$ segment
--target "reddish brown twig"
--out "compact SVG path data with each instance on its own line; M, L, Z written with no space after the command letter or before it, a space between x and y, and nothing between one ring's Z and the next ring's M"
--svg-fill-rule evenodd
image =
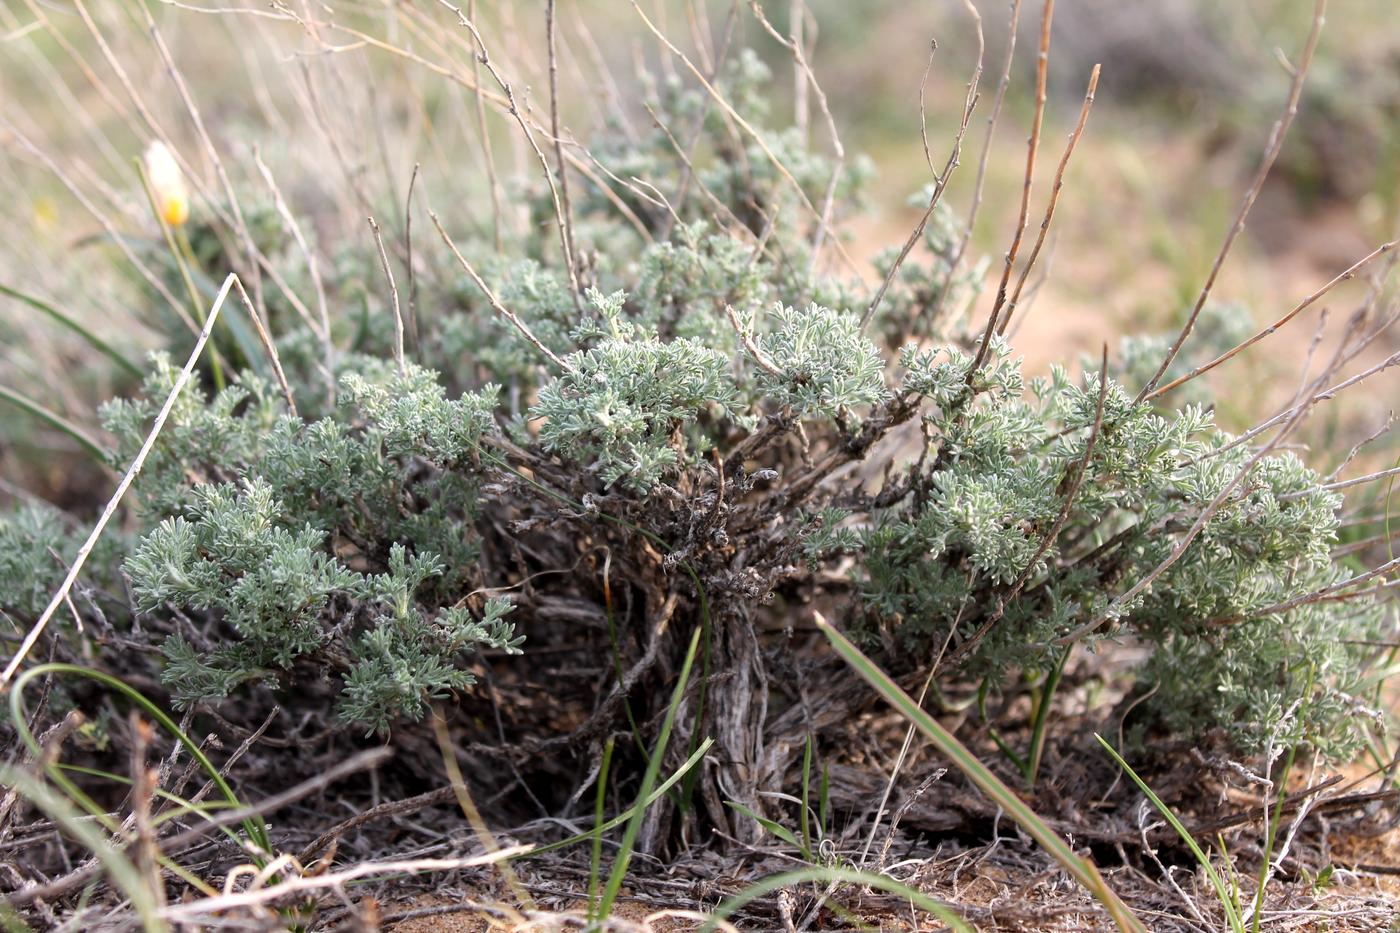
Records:
M1030 200L1034 171L1047 95L1048 61L1054 5L1054 0L1044 0L1037 65L1035 112L1028 144L1022 196L1015 235L1005 257L1005 262L995 301L977 351L966 377L967 386L971 386L986 357L1002 309L1006 301L1010 276L1027 226Z
M1005 314L997 328L998 335L1004 335L1016 308L1028 277L1042 250L1053 218L1064 181L1064 175L1069 161L1085 127L1090 110L1094 102L1101 66L1096 64L1092 71L1079 116L1057 168L1048 205L1035 243L1020 274L1015 288L1005 308Z

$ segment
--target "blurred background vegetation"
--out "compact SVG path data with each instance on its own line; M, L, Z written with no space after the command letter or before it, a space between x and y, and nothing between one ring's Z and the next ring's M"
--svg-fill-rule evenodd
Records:
M374 214L398 238L415 164L417 197L490 235L492 213L474 96L458 79L473 72L470 39L445 3L353 2L258 4L234 0L0 0L0 183L9 201L0 253L0 283L58 308L138 363L150 348L188 346L189 330L159 307L150 279L134 270L133 254L179 291L135 163L158 127L193 169L196 207L190 246L200 254L200 218L222 209L223 170L246 207L251 232L281 230L271 178L321 260L339 314L381 309L387 298L353 258L373 246L364 216ZM1174 330L1200 287L1283 105L1293 62L1312 19L1313 0L1060 0L1055 14L1046 131L1037 189L1043 196L1093 63L1104 64L1095 108L1069 173L1033 309L1015 343L1033 372L1076 359L1124 333ZM1400 30L1392 29L1393 0L1333 0L1295 127L1214 295L1244 331L1275 318L1400 227ZM1008 1L809 0L803 33L849 154L864 153L876 168L866 212L843 225L848 251L863 265L907 235L919 212L907 199L932 179L921 140L920 87L934 165L945 160L976 57L978 10L986 49L980 100L948 202L966 211L1006 45ZM793 101L792 60L743 7L716 0L563 0L559 4L564 135L586 145L610 125L651 132L645 101L679 73L638 10L702 65L732 24L734 47L752 46L772 67L775 99ZM96 357L89 342L13 297L0 296L0 386L20 387L54 413L96 437L96 404L137 386L134 378ZM1022 3L1016 63L988 165L988 197L973 243L997 268L1013 227L1033 98L1034 49L1041 4ZM68 435L7 406L0 417L0 498L31 494L84 508L101 472ZM1238 427L1295 389L1319 319L1316 311L1220 375L1222 424ZM544 2L482 2L478 14L493 59L527 108L548 114ZM1307 439L1336 450L1318 464L1324 469L1383 422L1396 386L1393 377L1362 398L1319 412ZM485 119L508 201L525 211L515 178L535 168L516 128L492 111ZM1365 285L1329 295L1332 337ZM796 3L769 0L763 6L778 31L790 33ZM181 97L184 85L222 159L216 165ZM824 144L824 123L809 101L810 136Z

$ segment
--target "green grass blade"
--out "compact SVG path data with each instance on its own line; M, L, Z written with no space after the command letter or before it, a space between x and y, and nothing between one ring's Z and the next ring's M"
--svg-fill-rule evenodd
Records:
M1100 735L1095 733L1096 739L1143 793L1188 847L1205 872L1216 893L1234 933L1244 933L1244 925L1224 880L1195 839L1172 811L1139 776L1119 753Z
M906 898L919 908L932 914L956 933L976 933L975 929L948 906L909 886L883 875L836 867L811 867L771 876L760 881L724 902L718 907L700 933L710 933L717 928L719 922L727 918L752 901L775 891L798 884L843 882L877 888Z
M109 358L129 374L140 380L144 371L109 343L71 316L39 298L0 283L0 295L4 295L28 305L77 335L98 351Z
M966 777L1006 812L1103 905L1120 930L1146 933L1146 929L1105 882L1095 866L1078 855L1002 781L984 765L955 737L930 716L892 680L824 619L818 617L818 623L838 653L893 706L915 724Z
M812 772L813 738L809 732L805 742L802 774L801 819L802 849L804 856L808 861L812 861L812 837L810 825L810 789Z
M157 899L134 864L120 852L90 823L84 820L72 803L37 778L19 769L0 768L0 786L15 789L23 798L43 812L68 835L86 848L102 864L113 884L129 898L143 929L150 933L158 933L169 928L159 916Z
M226 801L239 810L245 806L219 771L200 748L160 707L123 681L104 672L64 663L47 663L30 668L17 678L10 692L9 705L12 722L27 747L37 756L40 752L39 744L28 725L28 715L23 700L25 687L36 678L51 675L68 675L88 678L124 695L143 710L184 747L210 778ZM272 853L272 847L261 818L253 817L241 823L249 839L265 853ZM55 766L49 772L59 780L68 781Z
M109 466L108 453L90 435L73 423L26 395L4 386L0 386L0 399L11 403L72 438L99 462L105 466Z
M595 804L595 827L592 834L588 896L588 902L591 906L597 899L600 874L603 830L606 799L606 788L614 746L614 739L610 736L605 746L597 780Z
M665 717L641 785L638 797L640 803L649 797L655 785L673 726L688 684L703 630L698 627L693 634ZM607 917L623 883L647 807L638 805L628 820L619 851L599 902L597 916L601 918Z
M790 830L775 821L759 816L748 807L739 802L732 800L726 800L725 804L745 816L755 821L775 836L797 849L806 853L806 848L800 838Z
M556 842L536 847L511 857L512 859L531 857L564 848L590 840L596 835L608 832L628 822L639 808L643 810L665 795L689 773L700 761L714 744L714 739L706 739L694 753L664 782L658 786L644 800L619 814L600 826L596 826L588 831Z

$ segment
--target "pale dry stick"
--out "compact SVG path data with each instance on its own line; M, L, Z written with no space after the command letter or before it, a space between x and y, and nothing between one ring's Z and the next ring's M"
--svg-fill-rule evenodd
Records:
M1005 313L997 328L998 335L1005 335L1031 271L1034 267L1046 240L1064 182L1065 171L1085 127L1090 110L1093 105L1101 67L1098 63L1094 65L1079 116L1056 170L1049 201L1034 245L1022 269L1014 290L1005 307Z
M1344 390L1386 370L1400 364L1400 351L1391 355L1368 369L1313 395L1308 399L1293 405L1226 444L1203 455L1199 459L1205 459L1222 453L1247 442L1282 421L1290 417L1303 406L1330 400Z
M1016 231L1005 257L1004 267L993 307L976 354L968 370L966 384L971 386L986 357L999 320L999 316L1007 299L1007 290L1012 270L1027 226L1034 173L1047 97L1048 62L1054 5L1054 0L1044 0L1039 47L1037 57L1035 110L1028 145L1021 200Z
M682 147L666 125L658 117L650 101L642 101L656 126L665 134L681 160L682 168L675 197L676 203L686 203L690 184L699 180L692 161L695 150L703 134L712 102L708 95L703 101L696 115L687 146ZM740 0L731 0L720 42L713 55L709 56L708 68L711 82L716 79L723 64L726 61L738 18ZM669 218L660 232L660 239L669 241L671 230ZM699 181L701 189L713 201L719 202L703 183ZM728 205L722 205L724 213L734 216ZM740 229L748 228L735 218L735 222Z
M238 278L231 272L217 294L194 347L183 369L176 379L144 442L87 539L79 550L75 559L59 588L26 636L16 653L0 674L0 692L4 691L27 655L41 636L52 617L64 601L96 544L145 462L181 392L191 376L230 290Z
M587 22L587 16L576 10L575 27L578 36L582 39L584 46L594 70L597 74L606 101L612 114L613 120L629 141L635 144L640 141L635 128L622 104L622 95L610 68L607 64Z
M245 7L206 7L180 2L176 0L153 0L159 4L197 13L220 15L243 15L266 18L281 21L288 21L294 18L282 12L278 12L275 4L268 4L275 9L267 10Z
M1295 117L1304 82L1315 52L1324 22L1327 0L1316 0L1312 24L1299 62L1294 71L1284 112L1273 126L1260 165L1242 199L1234 221L1224 240L1186 322L1153 376L1137 395L1135 403L1159 396L1157 386L1178 355L1183 345L1192 332L1235 241L1244 228L1249 213L1278 157L1284 139ZM1184 380L1177 380L1171 385L1178 385Z
M794 91L794 123L804 146L809 140L809 103L804 68L800 60L802 43L805 12L805 0L790 0L788 14L791 37L784 44L795 50L793 75ZM751 0L751 5L756 7L756 13L764 22L766 27L766 20L756 6L755 0Z
M1310 383L1312 367L1319 349L1325 338L1330 317L1330 310L1324 306L1319 313L1317 323L1300 368L1299 384L1292 398L1292 402L1296 403L1307 390Z
M562 370L571 373L577 373L576 368L558 356L543 343L515 313L503 306L490 287L460 252L444 228L435 212L429 209L428 213L437 230L459 263L477 286L484 294L493 310L518 330L538 351Z
M164 918L179 923L207 923L207 919L236 908L261 906L293 895L330 888L339 889L347 883L363 878L432 872L442 872L487 866L525 855L534 847L529 845L516 845L487 854L467 858L421 859L360 863L340 871L313 876L294 877L275 885L170 905L160 913Z
M312 330L323 344L325 374L329 379L328 390L334 396L334 345L332 341L327 299L317 257L306 239L300 226L285 199L271 172L261 158L259 148L255 145L252 151L254 162L273 197L275 207L305 259L316 297L319 317L319 326L308 320Z
M788 49L793 58L797 81L804 91L809 84L825 123L835 158L831 176L824 195L821 213L815 233L807 273L808 281L814 276L830 225L836 190L845 166L846 155L827 97L806 57L801 41L803 0L793 0L793 9L798 17L792 37L784 37L767 19L758 0L750 0L750 7L756 19L773 38ZM805 92L798 103L804 139L807 133L805 128L807 104Z
M994 135L1010 81L1018 31L1021 0L1012 0L1008 31L1006 57L986 129L975 182L973 196L966 223L940 289L931 309L931 314L937 317L952 288L953 281L969 246L983 200L986 177ZM982 22L970 0L963 1L976 20L979 42L979 65L983 46Z
M295 418L299 417L293 394L280 361L280 357L261 317L240 281L235 278L235 284L242 303L268 356L275 375L287 404L289 413Z
M1315 487L1307 492L1320 491L1333 491L1353 487L1400 474L1400 467L1393 467L1348 480L1331 482ZM1281 501L1300 497L1306 494L1306 492L1298 492L1283 495L1279 497Z
M1330 280L1320 288L1305 298L1278 320L1210 361L1195 368L1174 380L1140 396L1139 401L1155 399L1228 361L1255 344L1270 336L1340 284L1355 277L1356 273L1379 257L1395 249L1400 240L1392 240L1381 245Z
M1300 606L1333 598L1337 594L1376 577L1383 577L1400 568L1400 558L1393 558L1369 570L1334 584L1251 612L1248 619L1253 619L1264 616L1282 614ZM1227 616L1212 619L1209 624L1217 627L1247 621L1243 616Z
M920 118L920 136L925 163L931 175L937 180L938 172L933 162L928 132L926 100L927 85L932 72L932 68L938 49L937 39L930 39L930 49L919 85L918 101ZM978 14L979 20L978 24L980 29L980 14Z
M391 304L395 325L394 355L399 373L403 377L407 372L404 347L405 326L401 310L398 290L382 239L379 226L371 215L368 219L381 261L381 265L389 285L391 296Z
M374 37L338 23L330 23L329 27L354 37L362 44L408 60L464 88L479 92L502 112L521 119L519 112L511 114L509 101L503 97L483 90L472 80L410 51L380 40ZM616 207L644 238L651 238L642 223L610 187L602 183L585 162L566 150L566 159L571 167L597 187L598 191ZM348 51L348 47L337 47L322 43L322 50L328 52ZM548 135L548 130L536 123L532 123L536 131ZM431 43L431 37L425 36L419 30L419 35ZM406 25L416 29L409 21L405 20Z
M1387 413L1386 419L1380 426L1364 439L1353 445L1339 465L1323 478L1323 484L1329 484L1334 483L1345 469L1358 457L1362 450L1380 438L1389 434L1395 423L1395 416L1393 411Z
M968 0L968 9L975 19L978 42L978 54L964 103L962 116L949 157L941 174L935 173L934 189L926 209L891 266L861 318L859 330L863 333L875 316L882 301L904 262L917 244L939 203L955 169L960 165L962 145L978 98L978 89L983 68L985 44L980 15ZM936 42L930 49L929 68L936 48ZM1014 7L1019 9L1019 0Z
M79 51L67 37L65 30L54 27L38 0L23 0L37 22L42 23L46 31L67 54L82 74L87 82L115 113L122 121L129 121L129 112L112 92L107 82L100 79L92 69Z
M576 258L573 252L571 240L571 226L565 213L559 189L554 180L554 173L518 105L512 87L498 71L489 55L482 36L473 21L467 18L460 7L455 6L447 0L438 0L441 4L456 15L460 24L471 33L478 49L476 59L489 73L503 92L508 103L506 110L516 121L540 164L550 191L557 223L559 227L561 248L571 287L571 295L577 309L582 312L582 297Z
M361 181L362 173L347 155L327 114L317 82L307 61L303 60L298 62L312 121L326 142L338 170L345 181L345 185L357 205L356 209L362 216L366 216L373 211L373 204Z
M78 120L85 136L103 155L108 165L118 174L123 174L128 169L125 160L117 151L110 139L98 125L92 113L96 108L81 103L66 80L47 55L40 51L40 46L31 42L18 42L19 46L35 70L41 74L65 112ZM0 5L0 25L10 29L19 29L19 19L7 6ZM35 17L28 25L31 30L45 29L45 21Z
M192 95L154 19L145 3L141 1L138 5L144 17L147 27L161 58L212 165L232 211L236 231L240 238L250 266L253 293L259 305L263 303L261 271L257 259L257 248L253 241L234 188Z
M568 255L577 266L579 261L576 241L574 237L574 226L564 151L560 130L559 109L557 39L556 30L556 0L546 0L545 9L548 62L548 74L550 98L550 131L556 156L556 168L559 179L560 198L562 205L561 222ZM577 291L579 285L576 268L571 279Z
M110 68L115 75L148 131L168 147L195 191L200 194L219 219L230 226L234 226L231 219L218 202L207 190L200 175L194 169L150 110L136 88L125 68L112 50L104 35L90 15L83 0L74 0L74 6ZM140 135L139 127L131 128Z

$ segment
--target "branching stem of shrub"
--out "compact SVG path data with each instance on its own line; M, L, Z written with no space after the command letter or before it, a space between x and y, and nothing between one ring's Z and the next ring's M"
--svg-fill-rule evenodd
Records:
M1186 322L1153 376L1138 394L1137 402L1156 396L1155 390L1190 335L1237 237L1242 232L1248 215L1281 149L1283 140L1295 117L1304 82L1313 58L1325 17L1327 0L1316 0L1312 25L1293 77L1284 111L1273 127L1262 160L1250 185L1243 197L1232 226L1227 234Z
M1400 240L1393 240L1382 244L1302 300L1278 320L1210 361L1195 368L1174 380L1147 393L1141 400L1151 401L1217 367L1233 358L1245 350L1268 337L1290 322L1299 314L1342 283L1351 279L1362 269L1378 258L1400 245Z
M940 201L953 172L960 163L962 145L978 96L978 88L983 67L984 41L980 16L969 2L969 9L976 20L978 40L977 61L969 84L959 127L955 135L952 150L941 174L935 175L935 184L926 209L891 266L862 316L860 327L862 333L868 327L905 260L917 244ZM926 130L924 136L925 154L928 159ZM936 44L930 49L930 66L932 59ZM923 90L921 84L921 117Z
M1005 308L1005 315L996 328L998 335L1005 335L1029 275L1034 267L1043 247L1053 218L1064 181L1064 175L1069 161L1085 127L1090 110L1094 102L1101 66L1097 63L1092 70L1079 116L1057 168L1049 201L1034 245L1020 274L1013 292Z

